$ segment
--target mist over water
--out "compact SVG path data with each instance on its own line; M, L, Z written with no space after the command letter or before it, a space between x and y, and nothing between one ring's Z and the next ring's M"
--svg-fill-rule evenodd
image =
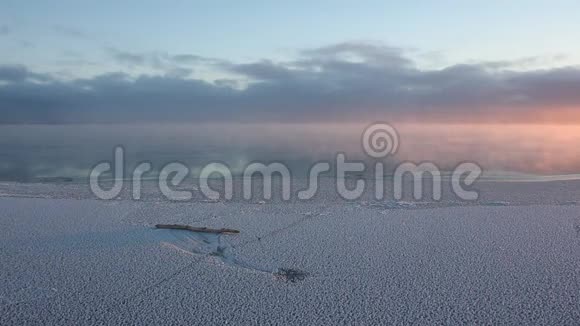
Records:
M119 144L125 148L127 171L131 171L141 161L150 161L157 172L167 163L177 161L187 165L195 175L205 164L217 161L227 163L235 173L241 173L246 165L253 161L271 162L276 161L286 163L295 175L306 175L309 166L320 160L334 161L336 152L344 152L351 160L368 160L361 147L361 135L366 125L358 124L162 124L62 125L4 125L0 127L0 180L31 182L45 180L73 180L83 182L87 177L91 168L99 162L112 160L114 147ZM433 161L443 170L450 170L459 163L466 161L478 162L487 172L510 172L543 175L580 174L580 126L572 125L480 124L392 124L400 134L400 146L397 156L386 158L387 168L401 161Z

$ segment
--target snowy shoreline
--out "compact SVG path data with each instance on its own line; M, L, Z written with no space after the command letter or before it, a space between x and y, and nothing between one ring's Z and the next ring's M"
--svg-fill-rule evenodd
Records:
M46 324L65 323L88 324L230 323L341 324L476 323L573 324L580 318L580 215L578 182L569 181L536 184L512 183L479 184L483 197L478 203L450 205L451 199L438 203L375 203L370 200L347 202L335 199L328 190L314 200L303 202L168 202L152 198L142 201L121 200L101 201L85 196L80 185L0 185L0 262L0 324ZM208 237L174 230L155 230L155 223L180 223L198 226L240 229L240 234ZM304 276L293 281L278 277L277 271L304 271Z

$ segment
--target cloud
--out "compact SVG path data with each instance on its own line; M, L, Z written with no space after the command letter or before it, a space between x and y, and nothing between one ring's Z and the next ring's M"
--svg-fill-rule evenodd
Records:
M44 74L34 73L28 70L25 66L21 65L0 65L0 82L19 83L29 81L47 81L51 79L50 76Z
M218 64L226 62L220 59L212 58L189 54L178 54L176 55L166 55L165 58L170 61L174 63L185 64Z
M120 63L130 65L143 65L148 62L149 57L145 55L124 51L118 50L114 48L108 48L107 50L111 55L114 59Z
M105 48L106 52L110 55L115 62L129 69L153 70L169 76L176 76L186 78L190 76L193 72L193 67L213 65L226 65L225 61L219 59L211 58L190 54L177 54L173 55L161 52L151 52L141 53L125 51L114 48Z
M118 63L132 67L145 67L163 70L164 69L171 69L189 67L193 65L222 64L225 62L219 59L211 58L190 54L180 54L172 55L161 52L154 52L140 53L121 50L114 48L106 48L106 52Z
M0 81L11 82L19 82L23 81L28 77L29 73L25 66L18 65L5 65L0 67Z
M415 119L426 121L534 121L534 117L566 108L578 111L580 107L580 71L577 67L537 70L516 71L488 64L458 64L441 69L421 70L406 55L405 50L369 43L343 43L320 48L302 51L296 59L284 62L277 62L265 59L257 62L237 63L191 55L141 54L117 51L110 51L117 61L132 65L160 66L163 74L133 77L121 72L65 82L54 79L42 82L24 67L0 67L0 79L7 82L0 88L0 123L34 122L55 123L91 122L174 121L353 121ZM193 62L218 68L237 77L212 81L189 78L190 69L180 64ZM241 80L246 87L240 89Z
M326 61L336 61L353 60L370 64L385 66L412 66L413 62L404 56L405 51L400 48L390 47L383 45L379 45L368 42L345 42L314 49L303 50L301 53L311 60Z
M522 58L515 60L490 61L478 63L483 66L493 69L515 69L524 70L536 67L549 66L553 66L568 59L568 56L561 54L555 54L557 55L541 56L534 56Z
M223 66L226 69L239 74L259 80L288 80L296 77L297 73L284 65L276 64L268 60L255 63L243 64L227 64Z

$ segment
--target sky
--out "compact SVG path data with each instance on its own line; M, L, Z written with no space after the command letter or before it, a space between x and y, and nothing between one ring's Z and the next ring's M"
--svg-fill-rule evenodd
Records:
M580 26L578 1L358 1L180 1L16 1L0 0L0 123L54 123L176 121L265 121L288 122L378 120L580 123Z

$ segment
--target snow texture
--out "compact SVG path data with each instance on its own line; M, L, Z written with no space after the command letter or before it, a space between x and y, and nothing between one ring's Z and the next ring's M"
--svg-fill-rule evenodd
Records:
M263 203L225 202L108 201L62 196L42 198L18 187L12 187L10 196L0 197L0 325L99 324L234 324L239 325L258 324L515 324L574 325L580 321L580 209L570 197L557 202L558 194L544 192L545 201L535 200L538 185L494 184L494 192L515 194L498 198L489 195L478 205L376 202L364 201L353 203L320 198L306 202L269 202ZM160 230L153 227L156 223L177 223L216 228L226 227L241 230L239 235L203 234L177 230ZM54 190L45 194L65 193L61 185L42 185ZM550 191L573 186L545 184Z

